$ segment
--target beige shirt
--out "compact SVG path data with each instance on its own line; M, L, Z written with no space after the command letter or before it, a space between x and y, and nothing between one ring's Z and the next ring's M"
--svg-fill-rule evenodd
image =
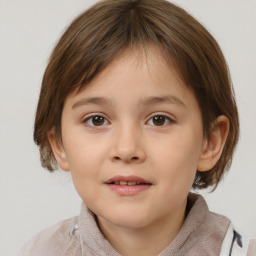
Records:
M238 256L256 256L256 240L247 241L240 237L238 233L234 232L229 220L226 217L210 212L205 201L202 196L190 193L188 197L188 208L189 212L183 225L180 231L176 237L159 255L160 256L227 256L231 255ZM120 256L102 234L97 225L94 214L82 203L81 211L79 216L58 223L53 226L42 231L26 244L19 255L22 256L104 256L108 255L115 256Z

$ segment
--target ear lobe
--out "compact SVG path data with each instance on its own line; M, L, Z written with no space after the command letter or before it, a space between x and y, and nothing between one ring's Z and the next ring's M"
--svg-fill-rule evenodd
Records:
M214 123L210 133L209 137L204 140L202 152L198 163L197 170L203 172L203 171L207 171L213 168L220 158L224 147L226 142L227 137L229 132L229 121L227 117L222 115L222 116L217 117Z
M53 129L49 131L47 135L49 143L53 152L55 158L60 168L65 171L69 171L70 170L66 155L66 154L64 150L63 146L60 141L57 140Z

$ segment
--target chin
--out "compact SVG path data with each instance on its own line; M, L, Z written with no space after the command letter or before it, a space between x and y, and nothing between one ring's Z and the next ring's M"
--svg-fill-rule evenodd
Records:
M120 212L117 213L119 214L113 213L108 216L102 216L103 219L109 223L110 223L113 225L118 226L124 228L137 229L142 228L150 224L152 220L150 220L149 216L145 216L142 214L138 213L134 213L134 211L128 211L130 212L126 212L123 214Z

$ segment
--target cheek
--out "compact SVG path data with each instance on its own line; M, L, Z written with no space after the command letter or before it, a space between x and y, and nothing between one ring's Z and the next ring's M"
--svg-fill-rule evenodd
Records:
M160 145L153 147L154 151L153 153L155 161L155 168L157 168L163 177L170 181L171 179L175 184L182 183L193 183L194 177L197 169L197 165L200 157L201 149L201 139L200 132L193 132L189 130L183 130L180 132L175 134L164 140L160 143L156 143L153 145Z
M63 143L65 150L68 162L70 166L71 170L75 172L81 169L81 168L85 170L90 169L93 165L98 164L102 161L106 154L105 155L106 150L103 142L101 138L97 139L97 136L90 136L81 129L77 129L71 133L72 135L67 136L63 135Z
M100 180L99 178L100 168L99 164L100 158L95 156L96 152L91 148L87 147L83 147L78 150L73 154L68 155L69 158L70 170L74 186L77 192L82 199L85 203L90 204L90 200L96 201L97 199L95 191L95 187L99 186Z
M63 142L66 154L67 159L69 166L74 185L79 195L83 198L85 194L90 194L94 189L92 187L100 183L100 176L102 167L105 160L107 156L108 149L104 147L102 139L98 140L91 136L87 136L83 133L75 132L73 136L65 136Z

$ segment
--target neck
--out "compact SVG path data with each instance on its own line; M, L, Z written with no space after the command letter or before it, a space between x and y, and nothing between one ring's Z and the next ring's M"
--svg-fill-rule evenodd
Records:
M138 228L130 228L117 226L102 219L98 218L99 225L102 232L108 240L118 253L124 256L133 256L137 255L144 256L154 256L162 252L174 239L178 233L183 223L185 218L185 214L186 202L179 208L177 212L171 214L160 220L157 220L156 222L144 227Z

